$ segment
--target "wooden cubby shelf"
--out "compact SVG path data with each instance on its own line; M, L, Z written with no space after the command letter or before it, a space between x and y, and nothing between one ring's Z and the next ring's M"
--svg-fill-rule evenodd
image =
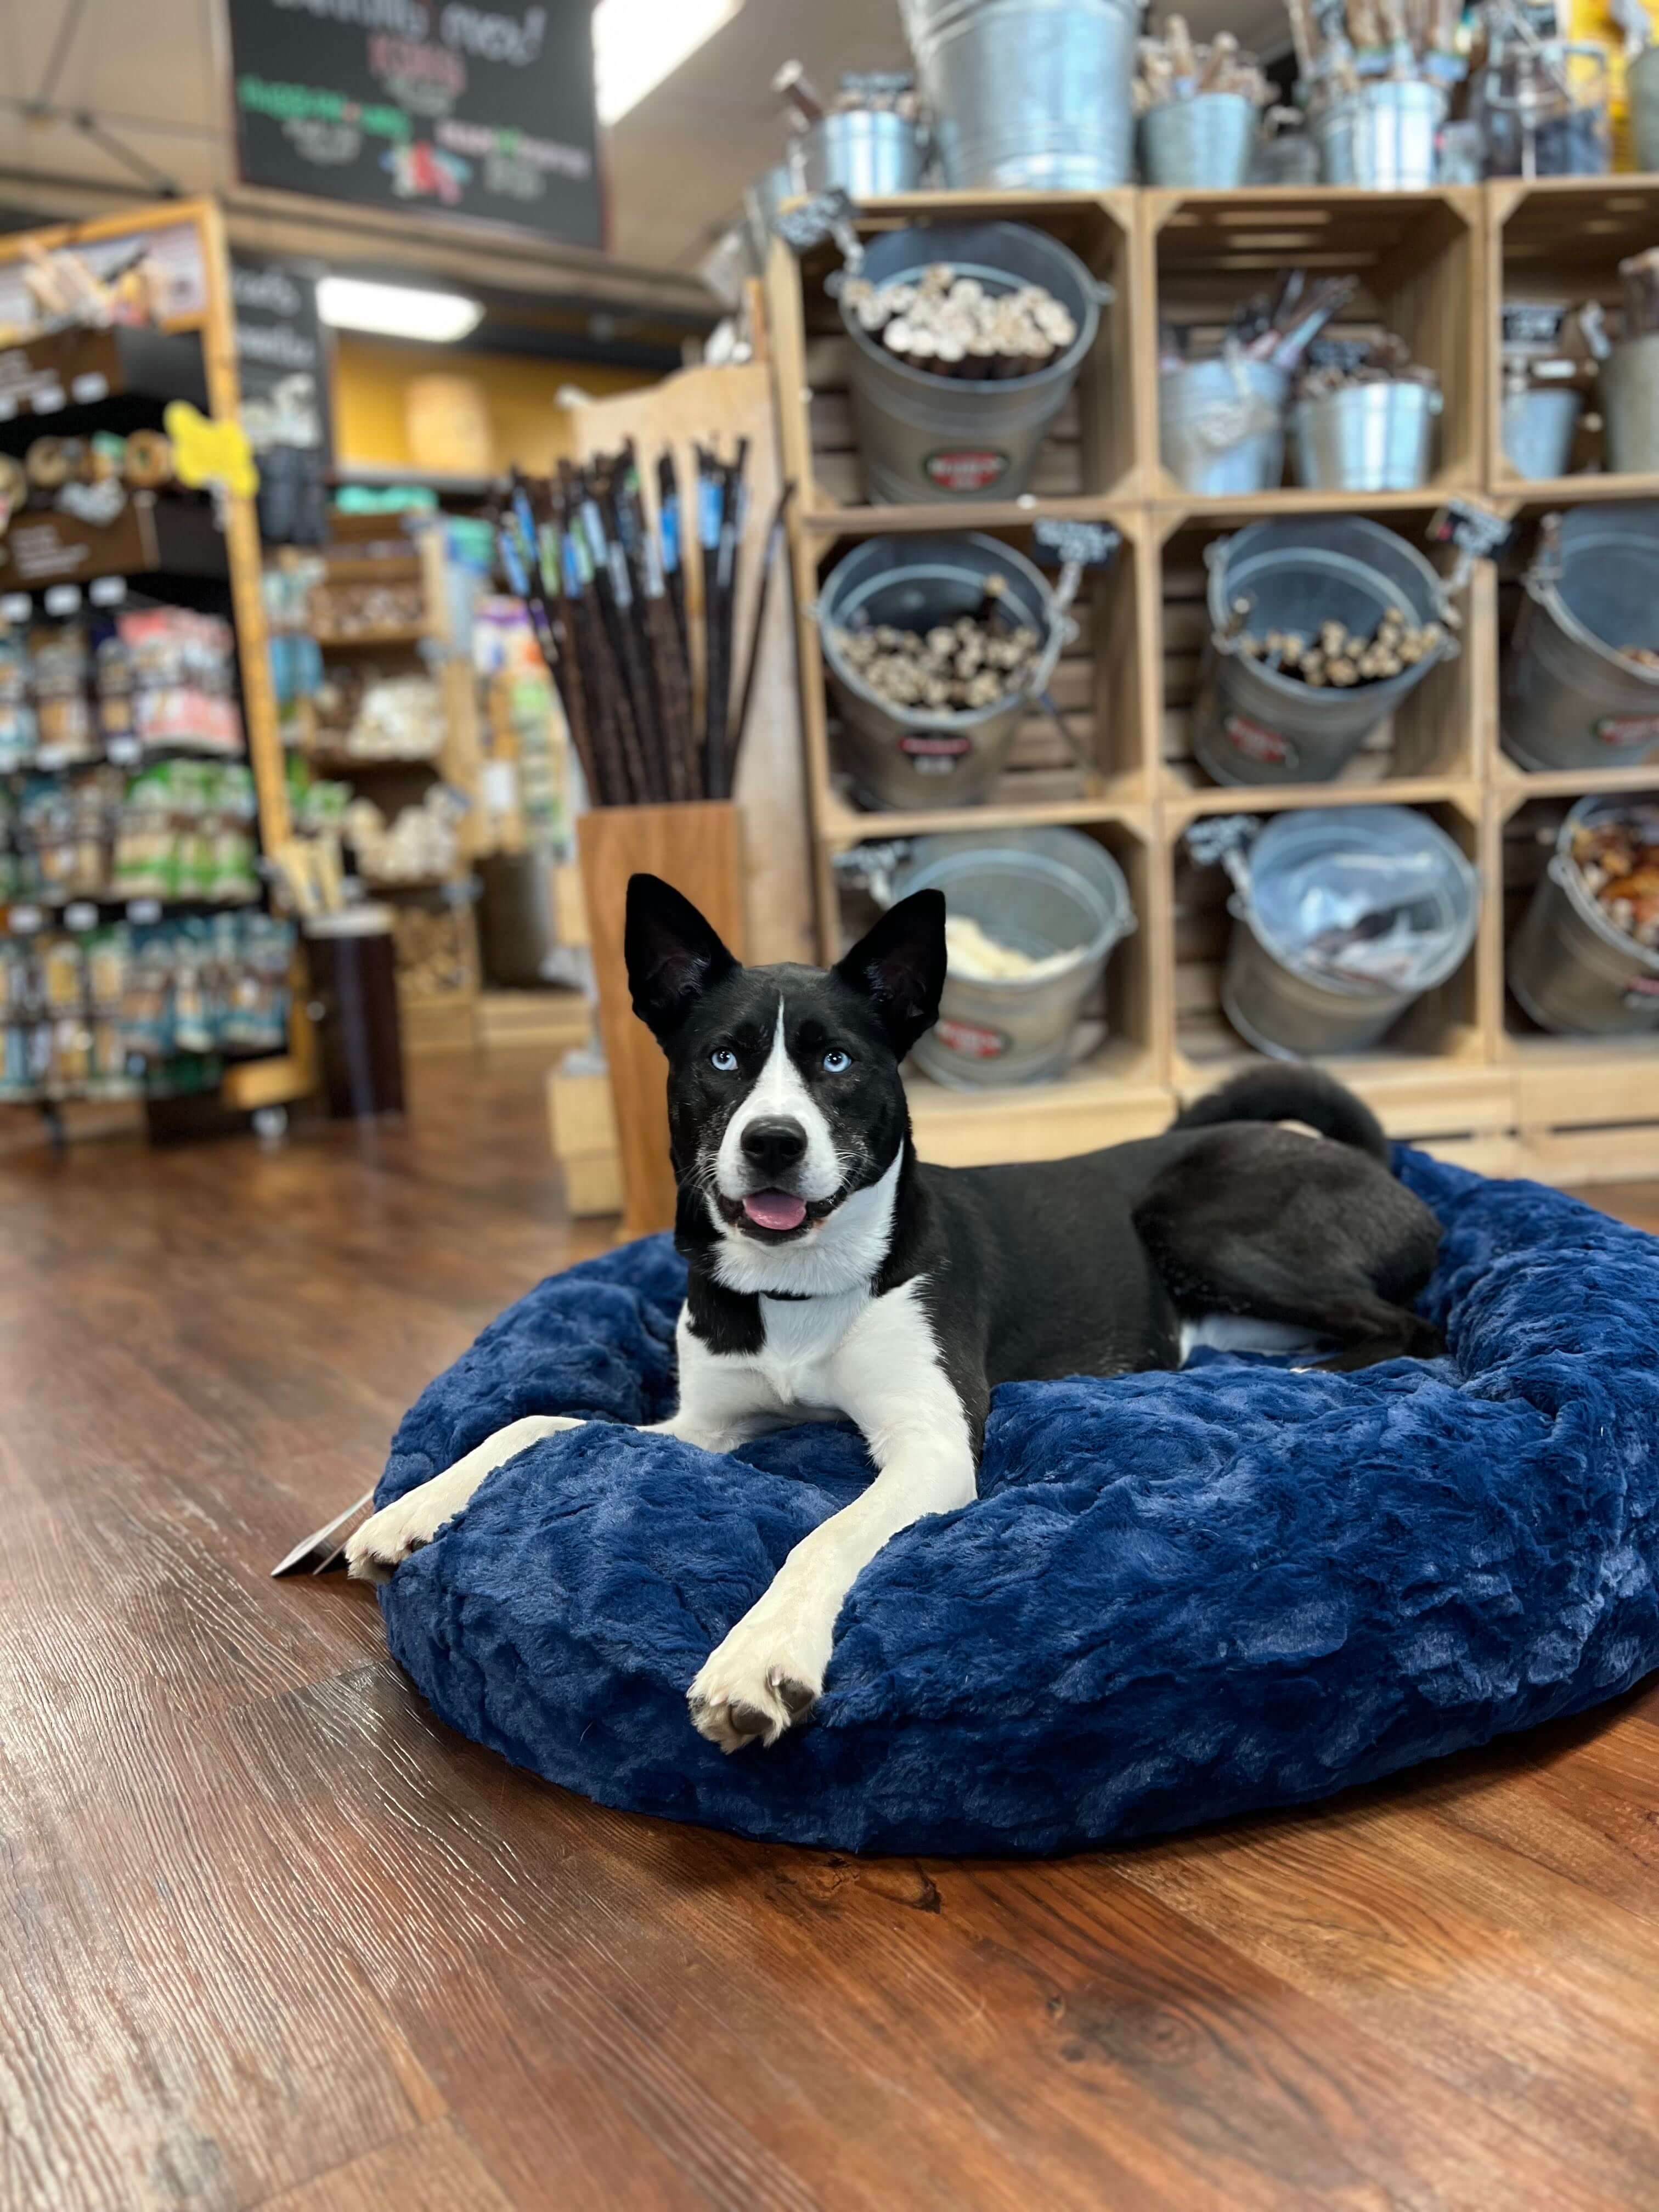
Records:
M1064 239L1115 289L1095 349L1024 498L891 507L868 505L847 394L847 343L825 285L834 252L774 255L767 289L784 471L801 487L790 526L821 952L833 958L872 912L860 893L843 893L834 860L866 841L1057 824L1076 827L1110 848L1129 878L1139 927L1114 952L1101 1005L1105 1039L1056 1083L979 1093L947 1091L912 1073L912 1111L924 1156L954 1162L1053 1157L1155 1132L1183 1102L1255 1057L1220 1015L1218 988L1229 931L1224 878L1186 860L1184 833L1202 817L1341 805L1405 804L1446 828L1480 872L1476 941L1456 975L1410 1012L1379 1051L1328 1063L1374 1106L1389 1133L1477 1168L1574 1181L1659 1171L1659 1040L1551 1039L1534 1031L1506 993L1504 950L1540 862L1540 827L1588 792L1659 789L1659 758L1635 767L1529 775L1505 757L1499 742L1499 665L1514 627L1528 528L1502 567L1478 562L1457 598L1460 645L1332 782L1229 787L1214 782L1193 759L1189 732L1207 638L1206 546L1255 520L1317 514L1368 514L1426 550L1428 520L1450 493L1469 493L1524 525L1564 503L1659 494L1659 480L1596 474L1595 432L1576 458L1585 471L1543 483L1516 478L1497 448L1503 298L1615 299L1617 260L1659 241L1659 179L1610 178L1383 194L1336 189L907 196L858 210L864 234L928 219L1026 222ZM1122 534L1115 565L1079 599L1079 637L1062 659L1054 690L1081 760L1034 714L988 805L894 813L860 808L842 773L811 605L835 560L868 536L942 530L981 531L1028 550L1034 521L1060 516L1107 521ZM1438 377L1446 398L1435 477L1414 491L1366 496L1283 487L1250 498L1199 499L1173 483L1158 457L1158 320L1218 331L1237 303L1293 264L1358 276L1363 288L1345 323L1393 329Z
M1346 188L1273 187L1231 192L1149 191L1141 195L1144 279L1152 288L1134 332L1141 377L1156 417L1158 337L1164 325L1188 331L1199 356L1214 351L1236 307L1273 289L1285 269L1298 265L1321 276L1353 275L1360 283L1356 296L1329 328L1332 337L1389 331L1407 343L1413 361L1434 371L1443 398L1431 492L1473 489L1481 481L1484 337L1469 304L1478 295L1484 251L1481 192L1467 187L1414 193L1379 193ZM1267 515L1331 508L1331 493L1297 486L1288 440L1285 483L1242 502L1234 495L1213 501L1185 489L1158 459L1153 496L1164 503ZM1366 512L1422 503L1423 491L1365 495Z

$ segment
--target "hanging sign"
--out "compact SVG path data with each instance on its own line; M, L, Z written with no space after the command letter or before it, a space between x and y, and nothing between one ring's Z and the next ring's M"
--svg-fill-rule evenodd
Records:
M363 204L487 218L590 247L602 246L589 0L545 0L545 4L471 4L469 0L228 0L240 169L243 181Z

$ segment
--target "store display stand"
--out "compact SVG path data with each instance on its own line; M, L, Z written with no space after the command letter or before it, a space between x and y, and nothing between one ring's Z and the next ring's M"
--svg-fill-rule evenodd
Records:
M1255 1057L1222 1018L1218 990L1229 927L1222 872L1192 868L1181 842L1197 817L1341 804L1404 803L1431 814L1480 868L1482 890L1476 944L1457 975L1413 1008L1382 1051L1331 1063L1373 1105L1391 1133L1479 1169L1582 1182L1659 1171L1659 1043L1529 1035L1505 1000L1504 945L1527 867L1538 865L1523 811L1531 802L1598 789L1659 790L1659 763L1569 775L1525 774L1498 749L1498 666L1511 581L1479 561L1461 595L1462 657L1439 667L1334 783L1218 787L1192 762L1187 727L1207 630L1203 549L1255 519L1313 513L1373 515L1416 542L1446 498L1464 494L1522 521L1553 504L1659 494L1659 479L1589 475L1522 485L1497 450L1498 340L1503 299L1549 284L1615 301L1620 256L1659 241L1659 179L1625 177L1394 194L1323 187L1068 195L917 193L862 205L856 220L864 236L928 219L1018 221L1052 232L1115 288L1094 356L1040 458L1033 492L1016 501L884 507L865 505L846 390L848 344L823 282L839 258L827 245L798 258L775 244L767 280L768 311L785 468L804 488L790 529L821 958L837 957L850 932L836 858L866 840L1048 823L1073 824L1108 847L1127 875L1139 922L1108 971L1108 1042L1060 1082L963 1093L912 1079L912 1110L923 1156L954 1164L1057 1156L1156 1132L1184 1102ZM839 775L813 600L835 559L870 536L936 529L986 530L1029 550L1030 526L1047 516L1101 520L1122 533L1115 563L1079 602L1080 636L1061 661L1054 690L1085 758L1071 759L1047 719L1034 714L988 805L902 813L859 811ZM1184 494L1158 463L1158 333L1160 317L1224 324L1234 303L1296 264L1359 274L1367 300L1437 374L1446 401L1437 475L1419 491L1376 495L1287 489L1221 501Z
M289 819L262 600L260 544L252 497L222 487L216 495L222 540L210 538L198 514L179 517L130 501L125 529L81 533L64 526L60 555L47 548L25 574L14 560L0 587L43 593L54 580L85 587L103 575L122 575L165 591L168 574L227 575L237 653L246 752L256 789L260 842L267 854L289 837ZM190 392L167 395L145 389L145 398L191 397L216 425L237 422L240 398L227 249L220 210L210 200L173 200L100 219L0 237L0 284L27 256L148 242L167 265L190 272L192 305L160 326L168 337L194 333L201 344L199 378L192 369ZM121 401L122 363L142 357L149 328L65 331L39 342L44 355L75 356L75 372L46 398L27 388L6 400L8 421L39 413L40 430L68 428L87 436L102 426L101 410ZM282 1108L315 1088L315 1060L303 992L292 993L287 1052L234 1063L226 1069L218 1093L199 1102L199 1113L225 1121L262 1108ZM109 1119L104 1102L88 1102L88 1115L66 1100L50 1103L54 1137L67 1126L62 1109L96 1127ZM55 556L63 563L57 580L50 573Z

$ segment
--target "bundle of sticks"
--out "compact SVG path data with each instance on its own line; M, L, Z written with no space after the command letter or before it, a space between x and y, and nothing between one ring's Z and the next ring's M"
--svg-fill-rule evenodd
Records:
M884 346L912 368L940 375L985 380L1012 378L1036 374L1076 341L1078 323L1066 305L1039 285L1024 285L996 294L977 277L959 275L950 263L932 264L915 281L901 280L878 286L864 277L848 276L841 297L862 331L879 335Z
M982 598L975 611L918 633L886 625L836 629L831 635L837 654L869 689L893 705L950 713L983 708L1021 688L1037 660L1042 641L1035 628L1013 621L1006 606L1006 584L1001 576L988 577Z
M1145 35L1138 41L1138 73L1132 88L1133 112L1138 118L1158 107L1206 94L1229 94L1244 96L1259 106L1267 106L1273 94L1264 74L1240 49L1235 34L1223 30L1207 45L1194 45L1184 16L1170 15L1163 38Z
M1371 635L1353 632L1344 623L1332 618L1322 623L1316 635L1272 629L1259 635L1248 629L1250 601L1242 599L1233 604L1231 634L1240 653L1278 672L1295 678L1314 688L1346 688L1388 679L1419 663L1440 645L1444 633L1439 623L1417 624L1399 607L1389 606Z
M826 114L869 111L894 112L911 121L918 118L918 102L912 77L907 73L865 72L842 74L837 94L829 102L817 92L799 60L784 63L772 78L771 89L781 100L793 128L802 132L824 119Z
M1237 309L1224 344L1224 352L1237 350L1244 359L1266 362L1290 374L1297 371L1320 331L1352 300L1358 284L1353 276L1321 278L1310 284L1305 270L1287 270L1275 296L1258 295Z
M736 612L740 587L748 440L739 439L731 461L699 445L691 500L684 498L674 455L665 451L657 462L657 515L648 514L634 444L580 465L562 462L556 475L535 483L515 471L495 502L495 538L507 586L525 601L560 697L592 805L603 806L729 798L750 702L770 584L792 485L784 488L765 539L744 678L733 710ZM686 564L700 556L701 595L686 592Z
M1444 87L1461 82L1467 65L1455 47L1462 0L1285 0L1299 74L1310 107L1357 92L1363 80L1425 81Z
M1386 333L1368 341L1342 359L1312 362L1304 372L1297 388L1302 399L1319 399L1349 388L1374 384L1413 383L1436 389L1438 380L1432 369L1412 362L1406 343L1392 333Z

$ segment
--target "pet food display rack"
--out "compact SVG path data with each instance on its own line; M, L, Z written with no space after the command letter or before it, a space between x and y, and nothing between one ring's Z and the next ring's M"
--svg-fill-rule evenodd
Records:
M199 340L206 416L215 427L237 424L240 401L228 251L222 211L212 200L185 198L138 207L109 216L0 236L0 271L28 258L124 242L147 246L193 278L196 304L161 325L169 334L194 334ZM254 499L222 484L216 493L221 532L205 571L197 558L178 574L221 574L227 579L236 648L246 756L254 780L260 845L269 854L289 839L290 820L276 703L272 685L262 584L262 556ZM285 1106L316 1089L316 1057L305 991L296 974L291 996L287 1051L234 1062L224 1071L217 1105L234 1115ZM0 578L0 590L30 592L41 604L54 581L89 586L101 576L120 575L165 594L169 570L169 534L160 531L152 546L139 532L88 532L81 546L68 546L62 574ZM56 434L88 435L101 426L100 412L122 396L113 389L106 399L59 393L38 426ZM56 1127L94 1134L109 1121L109 1107L69 1100L59 1108ZM28 402L10 407L7 421L21 433L31 411ZM14 927L14 914L3 911L0 929Z
M1219 984L1229 928L1225 875L1189 864L1182 841L1196 817L1344 804L1404 803L1440 822L1480 870L1480 923L1471 955L1448 983L1418 1003L1380 1051L1331 1063L1376 1109L1390 1133L1485 1170L1578 1183L1659 1172L1659 1040L1552 1039L1530 1031L1506 996L1504 943L1547 856L1539 830L1546 814L1590 790L1659 791L1659 763L1575 774L1528 774L1498 749L1498 671L1529 530L1560 505L1659 495L1659 477L1587 474L1538 484L1516 478L1497 448L1500 320L1504 298L1619 299L1617 261L1659 240L1659 177L1608 177L1384 193L1341 186L1125 191L1100 195L915 193L864 204L855 216L864 237L930 219L1013 221L1046 230L1069 246L1115 293L1077 390L1042 451L1031 493L1016 500L876 507L864 504L848 392L848 340L824 282L840 258L827 243L799 258L775 243L767 276L768 316L785 473L800 486L789 525L821 957L836 957L861 920L836 873L836 856L866 841L941 832L1068 823L1106 845L1127 873L1139 926L1114 954L1108 976L1108 1042L1060 1081L966 1093L912 1080L912 1111L923 1157L955 1164L1058 1156L1158 1131L1176 1106L1255 1058L1220 1014ZM835 560L869 536L943 529L985 531L1028 550L1033 524L1048 516L1101 521L1122 535L1115 562L1079 597L1079 637L1060 662L1054 690L1079 756L1034 712L988 804L931 811L861 812L841 779L812 602ZM1421 546L1436 511L1460 495L1519 523L1520 552L1475 563L1458 596L1461 646L1332 783L1218 788L1192 762L1188 726L1207 629L1204 550L1218 537L1258 519L1318 513L1372 515ZM1377 495L1286 489L1217 500L1185 493L1160 466L1158 428L1158 320L1224 325L1233 306L1293 264L1361 277L1352 319L1386 322L1437 374L1444 399L1437 473L1422 489Z

